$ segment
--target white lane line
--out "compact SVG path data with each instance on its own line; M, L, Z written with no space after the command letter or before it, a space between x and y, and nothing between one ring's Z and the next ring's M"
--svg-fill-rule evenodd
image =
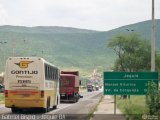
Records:
M84 98L83 98L79 101L84 101L93 97L101 93L101 91L96 92L98 91L96 91L94 92L88 96Z
M45 114L52 114L61 110L71 106L74 105L75 103L72 104L69 104L69 105L65 106L62 107L63 104L61 104L59 106L58 109L52 111ZM60 108L59 107L60 107ZM62 108L61 107L62 107Z

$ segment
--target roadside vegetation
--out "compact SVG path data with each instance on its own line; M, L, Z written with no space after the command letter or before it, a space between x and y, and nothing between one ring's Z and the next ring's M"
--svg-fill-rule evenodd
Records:
M2 93L0 93L0 104L3 104L4 102L4 94Z
M114 64L113 70L115 71L132 72L137 72L150 71L151 65L150 63L151 59L151 48L149 40L143 39L142 38L139 34L138 34L134 32L131 33L122 35L118 35L112 38L108 44L108 48L109 46L116 54L118 58L116 60ZM148 93L147 95L139 96L134 96L126 97L121 96L121 100L120 97L117 97L117 105L120 110L126 115L128 119L136 120L140 120L142 119L142 115L160 115L160 90L157 89L157 85L155 83L152 82L148 83ZM160 57L159 53L156 53L156 71L160 73Z
M149 114L152 115L156 115L160 117L160 88L157 89L158 86L153 82L151 82L153 81L149 82L148 93L146 97L146 103L149 109Z
M146 97L145 95L143 96L130 96L130 99L120 99L121 96L118 96L117 99L117 104L118 108L122 111L123 115L124 113L128 119L139 120L143 119L142 118L143 113L144 114L148 114L149 110L147 105L146 104Z
M94 116L94 112L97 111L98 107L98 106L102 100L104 96L101 96L98 102L95 107L91 110L85 120L89 120L93 118Z

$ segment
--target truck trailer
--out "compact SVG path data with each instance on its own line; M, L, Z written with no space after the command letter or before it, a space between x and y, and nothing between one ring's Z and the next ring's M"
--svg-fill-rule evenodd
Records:
M77 71L61 71L60 80L60 101L63 102L78 102L79 98L83 96L80 96L79 91L79 81L80 83L79 76L79 72Z

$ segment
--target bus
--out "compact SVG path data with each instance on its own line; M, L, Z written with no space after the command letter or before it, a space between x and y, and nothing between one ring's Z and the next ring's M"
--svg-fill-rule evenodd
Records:
M10 108L12 108L11 109L13 113L22 111L24 109L38 108L44 112L49 112L51 108L55 108L56 109L58 104L60 103L59 86L60 70L54 65L46 61L42 58L36 57L11 57L7 59L6 63L6 67L4 80L5 90L5 107Z

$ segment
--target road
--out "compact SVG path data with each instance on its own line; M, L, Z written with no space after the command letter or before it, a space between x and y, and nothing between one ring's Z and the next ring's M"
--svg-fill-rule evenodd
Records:
M21 113L19 114L23 114L25 115L29 114L34 115L34 114L41 115L43 114L43 117L45 116L46 117L51 117L49 116L56 117L51 115L60 115L57 117L61 117L58 119L63 119L65 116L65 120L79 120L77 119L81 120L86 118L91 111L93 111L94 107L95 107L99 100L102 95L102 91L95 91L93 92L84 92L82 93L83 97L83 98L80 99L79 102L75 103L60 103L62 104L58 105L57 109L53 110L52 110L49 112L44 114L42 113L36 112L38 111L24 111ZM8 116L8 114L12 115L11 109L9 108L5 108L4 105L0 105L0 114L5 114L3 115L7 114Z

